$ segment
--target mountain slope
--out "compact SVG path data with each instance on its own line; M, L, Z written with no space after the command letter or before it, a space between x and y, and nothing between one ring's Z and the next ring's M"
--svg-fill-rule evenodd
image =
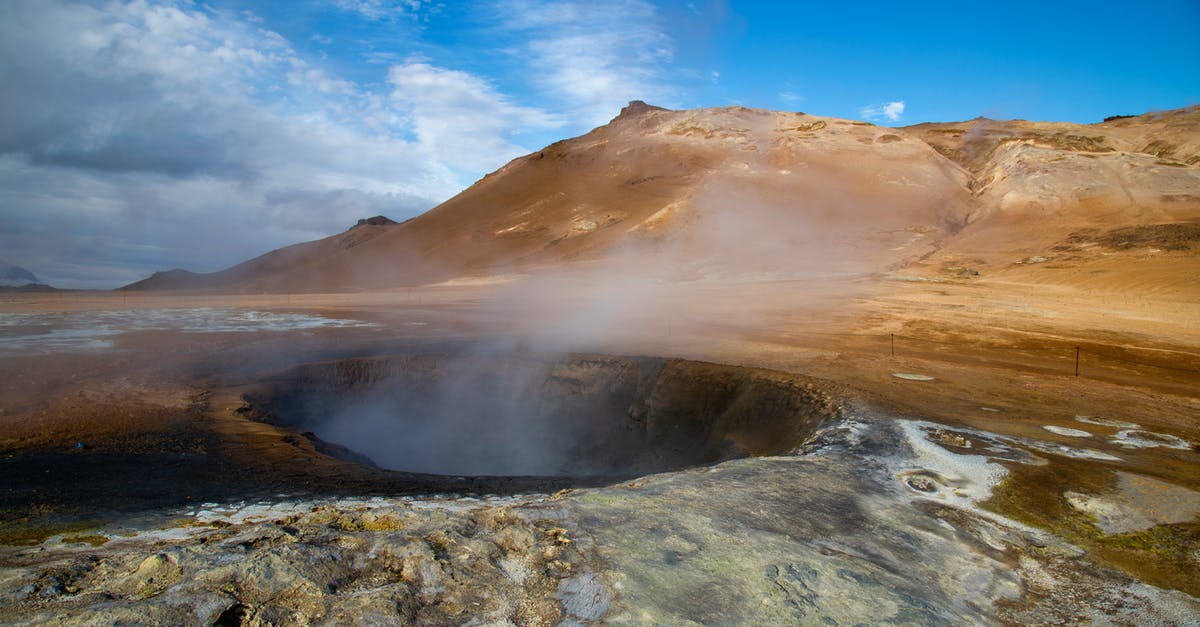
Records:
M1082 231L1186 222L1200 216L1200 107L1117 120L1093 125L981 120L890 129L854 121L735 107L674 112L634 101L607 125L514 160L436 208L401 225L388 225L349 246L342 235L284 249L205 277L163 275L134 285L143 290L169 285L252 291L341 291L438 282L458 277L584 268L673 279L707 277L773 278L845 278L910 268L958 267L967 262L997 270L1060 245Z
M158 272L149 277L118 289L131 291L229 288L252 281L258 277L284 273L311 260L326 257L339 251L351 249L382 234L400 224L383 216L359 220L355 226L344 232L324 239L297 244L275 250L222 271L210 273L196 273L181 269Z
M286 271L257 275L244 284L251 290L337 290L432 282L467 275L486 275L616 259L634 262L641 272L693 276L715 273L784 276L818 271L832 274L874 271L929 252L943 238L959 230L976 205L966 185L970 175L923 143L865 123L736 107L690 111L669 111L634 101L610 124L515 160L438 207L354 249L302 260Z
M922 263L930 274L977 272L1014 283L1055 283L1085 290L1155 292L1176 298L1200 298L1200 236L1200 106L1117 119L1091 125L980 120L950 124L923 124L906 129L973 173L970 186L980 203L980 212L970 218L973 224Z

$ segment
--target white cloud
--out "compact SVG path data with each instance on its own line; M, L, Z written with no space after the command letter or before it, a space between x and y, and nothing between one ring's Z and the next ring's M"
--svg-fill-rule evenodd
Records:
M422 7L422 0L337 0L335 5L344 10L355 12L369 19L378 20L391 19L406 15L412 15Z
M513 104L484 79L465 72L437 67L423 61L415 60L391 67L387 79L394 88L391 98L410 118L420 146L436 159L451 162L460 169L488 171L529 150L505 139L522 130L558 127L562 120L541 110Z
M881 120L885 119L891 122L897 122L902 118L905 108L905 102L901 100L874 105L866 106L860 109L860 115L863 119L872 120Z
M805 97L790 90L786 90L778 93L778 98L783 101L790 103L796 103L804 101Z
M519 35L525 43L515 53L524 58L538 87L557 101L573 118L592 125L608 122L628 101L638 99L661 105L671 105L675 97L663 69L674 57L673 43L663 30L655 6L641 0L616 0L606 3L584 2L558 2L547 0L504 1L495 8L503 26Z
M474 85L484 95L470 106L498 107L497 126L470 128L478 135L468 154L458 154L436 135L437 126L418 103L397 108L389 85L369 89L301 59L284 38L239 14L215 12L186 3L113 2L100 5L43 0L0 4L0 154L0 251L60 287L113 287L171 266L213 271L281 246L347 229L356 219L381 213L403 220L449 197L479 173L497 168L516 147L497 139L509 130L498 125L535 122L538 116Z
M294 69L286 74L289 83L295 86L314 89L322 94L339 94L347 96L354 96L357 90L353 83L332 77L322 70L317 68L313 68L299 62L294 64Z
M362 58L368 63L375 64L390 64L395 63L401 59L401 55L394 52L380 51L370 51L362 54Z

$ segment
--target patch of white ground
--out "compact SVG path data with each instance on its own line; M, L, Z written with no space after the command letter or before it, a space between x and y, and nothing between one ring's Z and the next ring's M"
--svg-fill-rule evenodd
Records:
M1188 450L1193 448L1193 443L1177 436L1137 429L1125 429L1115 434L1109 441L1125 448L1166 448L1182 450Z
M1044 425L1042 428L1049 432L1068 437L1083 438L1090 438L1093 434L1085 430L1071 428L1054 425Z
M939 430L940 426L925 422L901 420L898 424L912 453L911 457L892 458L890 462L894 467L895 474L910 489L927 498L934 498L946 503L978 511L977 504L990 496L992 488L1008 474L1002 465L995 463L996 459L981 451L964 454L954 452L929 439L930 432Z
M1136 429L1141 428L1139 424L1130 422L1086 416L1080 416L1078 415L1073 418L1079 422L1092 425L1101 426L1119 429Z
M935 380L935 378L931 376L913 373L892 373L892 376L896 378L905 380L926 382Z
M1181 450L1187 450L1195 448L1195 444L1178 436L1145 430L1137 423L1119 420L1099 418L1088 416L1075 416L1076 421L1088 424L1119 430L1108 439L1109 443L1118 445L1125 449L1148 448L1165 448ZM1068 428L1047 426L1046 429L1062 435L1070 435L1064 431L1075 431Z
M953 428L942 426L933 427L925 426L927 430L941 435L943 440L950 436L968 444L963 448L970 448L971 441L977 441L987 446L976 454L987 454L995 458L1036 464L1045 463L1026 451L1034 451L1071 458L1110 462L1119 462L1124 461L1119 457L1096 449L1076 447L1054 442L1022 437L1000 435L969 428ZM1061 435L1073 437L1082 437L1092 435L1084 431L1046 425L1045 430Z
M44 313L0 313L0 351L13 353L68 352L112 349L116 336L129 332L164 330L176 330L188 333L232 333L299 330L329 327L353 327L376 326L368 322L296 313L263 311L226 307L196 307L192 308L175 308L52 312Z

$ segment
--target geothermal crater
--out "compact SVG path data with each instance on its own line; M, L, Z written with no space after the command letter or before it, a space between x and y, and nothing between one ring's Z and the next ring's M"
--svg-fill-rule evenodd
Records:
M785 373L676 359L583 355L556 356L503 353L460 352L382 356L304 364L268 376L244 395L252 418L310 435L324 453L404 472L462 476L629 477L739 457L785 453L799 446L818 428L839 416L839 409L817 381Z

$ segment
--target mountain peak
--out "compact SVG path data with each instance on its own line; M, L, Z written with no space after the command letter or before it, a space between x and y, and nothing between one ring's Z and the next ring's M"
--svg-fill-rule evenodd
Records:
M634 100L629 102L627 106L621 109L618 118L632 117L655 111L668 111L668 109L648 104L640 100Z
M375 226L384 226L398 224L398 223L382 215L378 215L370 218L359 219L355 225L357 227L366 225Z

